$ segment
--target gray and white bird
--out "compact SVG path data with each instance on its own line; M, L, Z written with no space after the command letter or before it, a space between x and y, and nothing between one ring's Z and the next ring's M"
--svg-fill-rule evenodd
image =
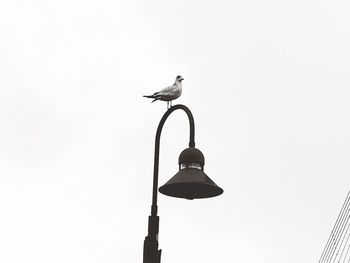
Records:
M153 100L152 102L159 100L163 101L167 101L167 108L168 110L172 105L172 100L174 100L180 97L182 93L182 85L181 81L185 79L182 76L178 75L175 80L175 83L171 86L165 88L158 92L153 93L155 94L149 95L144 95L144 97L148 98L152 98Z

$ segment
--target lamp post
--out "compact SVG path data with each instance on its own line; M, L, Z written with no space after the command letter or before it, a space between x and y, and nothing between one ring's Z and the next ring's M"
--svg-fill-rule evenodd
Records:
M158 247L159 215L157 217L157 201L159 158L160 138L162 129L166 120L172 112L179 109L183 110L188 116L190 127L190 136L189 147L182 152L179 157L179 172L173 177L163 186L158 189L163 194L174 197L189 199L189 200L201 198L205 198L217 196L223 193L223 190L214 183L204 172L204 155L195 146L195 142L194 138L195 132L194 120L191 112L185 105L175 105L167 110L161 119L157 129L155 140L154 168L153 179L153 187L151 213L148 220L148 234L144 240L143 263L160 263L161 255L161 251Z

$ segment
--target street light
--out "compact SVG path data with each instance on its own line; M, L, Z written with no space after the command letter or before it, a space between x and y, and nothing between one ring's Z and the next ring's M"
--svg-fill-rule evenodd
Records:
M157 129L155 141L154 169L153 180L153 188L151 214L148 221L148 234L145 239L144 243L143 258L143 263L160 263L161 255L161 251L158 247L159 215L157 217L157 201L159 158L160 138L162 129L166 120L172 112L178 109L183 110L188 116L190 127L190 135L189 148L183 150L179 157L179 172L166 183L166 184L159 188L159 191L163 194L174 197L183 198L191 200L201 198L215 197L223 193L223 190L214 183L204 172L204 156L201 151L195 148L194 133L195 132L194 121L191 111L185 105L175 105L166 111L161 119Z

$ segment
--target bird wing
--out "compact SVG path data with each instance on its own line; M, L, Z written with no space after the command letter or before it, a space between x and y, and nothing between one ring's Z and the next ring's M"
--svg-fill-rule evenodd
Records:
M174 94L176 87L172 86L168 86L170 87L167 87L156 93L155 95L159 95L157 96L161 95L163 96L170 95Z
M176 89L176 87L174 86L171 86L167 87L158 92L153 93L152 95L147 95L143 97L146 97L151 98L155 98L161 96L161 97L166 96L170 96L174 94Z

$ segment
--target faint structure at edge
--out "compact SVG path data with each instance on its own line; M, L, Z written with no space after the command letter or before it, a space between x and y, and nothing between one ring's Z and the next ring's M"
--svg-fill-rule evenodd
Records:
M350 263L350 224L349 220L350 216L350 191L346 198L339 215L329 237L326 245L319 260L319 263Z

